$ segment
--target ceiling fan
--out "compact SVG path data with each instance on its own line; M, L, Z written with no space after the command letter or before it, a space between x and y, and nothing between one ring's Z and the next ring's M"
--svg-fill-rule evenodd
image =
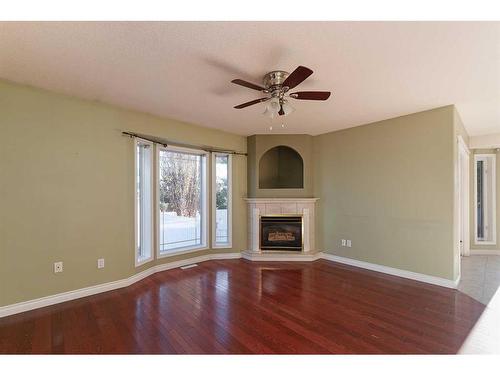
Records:
M323 101L328 99L331 94L329 91L300 91L289 93L289 91L297 86L310 76L314 72L310 69L303 66L299 66L291 73L283 71L273 71L266 74L263 79L263 87L240 79L235 79L230 82L268 94L268 96L243 103L234 107L236 109L241 109L256 104L269 101L263 114L273 118L277 115L280 116L286 116L295 110L288 102L288 98L303 100L318 100Z

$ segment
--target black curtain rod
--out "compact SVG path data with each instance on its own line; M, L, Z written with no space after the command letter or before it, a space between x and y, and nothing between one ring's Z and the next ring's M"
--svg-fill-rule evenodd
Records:
M247 156L247 153L240 152L232 150L228 150L212 148L211 147L187 144L176 142L172 142L155 137L140 134L124 131L122 131L122 134L128 136L132 138L136 138L144 140L167 147L169 144L175 146L184 147L201 150L209 152L218 152L230 154L237 155Z

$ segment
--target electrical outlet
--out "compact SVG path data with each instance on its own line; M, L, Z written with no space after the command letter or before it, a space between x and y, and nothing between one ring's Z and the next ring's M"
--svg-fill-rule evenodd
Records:
M352 243L351 240L347 240L346 243L347 241L347 247L351 247Z
M346 241L347 240L343 239L341 241L341 246L345 246L344 247L346 246Z
M104 258L101 258L97 260L97 268L99 269L104 268L105 264Z
M54 265L54 273L58 273L63 272L63 262L55 262Z

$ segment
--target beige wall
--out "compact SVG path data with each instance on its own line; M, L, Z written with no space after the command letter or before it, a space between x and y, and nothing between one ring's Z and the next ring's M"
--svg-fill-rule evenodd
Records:
M247 138L248 146L248 196L254 198L265 198L274 197L278 198L295 197L313 197L313 164L312 153L313 137L309 135L254 135ZM292 148L300 154L304 163L304 189L259 189L259 161L263 154L272 148L280 145L284 145Z
M470 160L470 203L470 246L471 250L500 250L499 240L500 242L500 162L499 153L494 149L475 149L471 151ZM496 217L497 245L478 245L474 243L475 228L474 227L475 223L474 212L474 154L496 154Z
M448 106L314 137L314 195L319 197L317 223L319 249L341 256L453 280L458 276L454 261L453 231L454 188L454 106ZM352 239L352 248L340 247L340 239Z
M0 81L0 306L124 278L155 264L153 262L136 269L134 265L134 194L133 190L134 154L132 139L121 135L122 130L143 133L178 141L246 151L245 137L91 102ZM233 245L233 249L216 251L240 251L246 247L246 205L242 198L246 196L246 157L235 155L233 166ZM54 261L64 261L64 273L53 274ZM104 257L107 266L99 271L96 267L96 259ZM181 257L163 258L159 263L177 260Z

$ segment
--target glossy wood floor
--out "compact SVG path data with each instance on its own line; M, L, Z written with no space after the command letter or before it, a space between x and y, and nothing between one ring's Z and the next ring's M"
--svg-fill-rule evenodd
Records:
M310 263L258 263L241 260L204 261L197 267L184 270L176 269L156 274L125 289L118 290L0 319L0 353L456 353L484 309L483 305L461 292L360 269L323 260Z

